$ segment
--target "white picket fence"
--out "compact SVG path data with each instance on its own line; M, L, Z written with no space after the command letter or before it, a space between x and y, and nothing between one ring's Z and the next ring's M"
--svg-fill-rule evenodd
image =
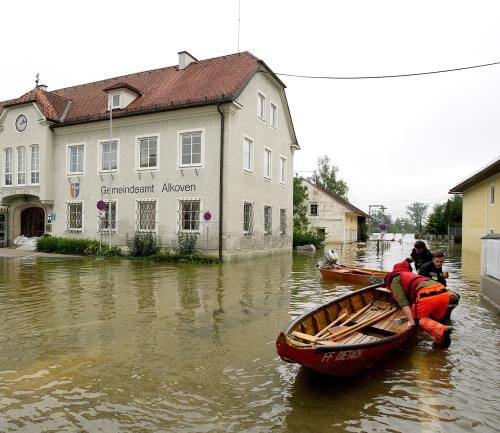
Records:
M500 280L500 239L484 239L483 249L484 271L485 274Z

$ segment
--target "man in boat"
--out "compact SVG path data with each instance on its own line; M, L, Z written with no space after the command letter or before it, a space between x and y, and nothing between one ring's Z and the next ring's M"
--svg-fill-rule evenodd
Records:
M445 259L445 255L443 251L436 251L432 253L432 261L425 263L421 265L418 271L419 275L432 279L432 280L440 283L445 286L447 286L446 278L447 276L443 271L442 267L444 263ZM440 320L445 320L449 319L452 310L458 305L460 298L459 294L451 290L449 290L450 297L449 302L449 306L446 316Z
M430 261L432 261L432 255L431 251L427 249L426 245L423 241L419 240L415 242L414 247L410 255L406 260L409 264L410 263L414 262L415 266L415 270L418 271L421 265Z
M408 327L415 326L417 323L426 332L433 336L436 347L445 348L449 347L451 341L450 336L452 328L444 325L436 321L443 318L447 312L449 301L449 293L445 286L429 278L414 274L411 270L411 266L407 260L394 265L393 271L388 273L385 279L386 286L392 293L394 298L408 319Z

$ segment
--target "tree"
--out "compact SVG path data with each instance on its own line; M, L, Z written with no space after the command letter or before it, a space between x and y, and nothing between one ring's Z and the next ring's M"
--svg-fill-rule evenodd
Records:
M306 202L308 198L307 188L302 184L303 177L297 176L293 178L293 218L294 228L302 229L306 229L309 223L307 216L307 206Z
M344 199L347 200L348 187L345 181L337 178L338 168L332 164L328 156L324 155L323 157L318 158L317 170L315 170L312 176L312 180L315 185L327 191L335 193Z
M443 204L439 204L435 205L431 214L429 215L425 229L427 233L439 235L448 234L449 227L460 227L462 220L462 196L455 196L452 198L447 200L447 202Z
M416 227L419 232L422 232L422 224L425 217L427 211L428 205L420 202L415 202L408 206L407 207L407 213L411 221Z

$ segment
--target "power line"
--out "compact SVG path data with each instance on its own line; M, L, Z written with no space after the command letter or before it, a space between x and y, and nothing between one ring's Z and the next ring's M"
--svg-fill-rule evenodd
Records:
M368 79L395 78L407 77L416 76L427 75L451 72L486 67L497 65L500 65L500 61L490 63L478 65L462 67L449 69L432 71L403 74L386 75L366 76L319 76L305 75L282 73L275 73L276 75L281 76L293 77L297 78L316 79L343 80Z

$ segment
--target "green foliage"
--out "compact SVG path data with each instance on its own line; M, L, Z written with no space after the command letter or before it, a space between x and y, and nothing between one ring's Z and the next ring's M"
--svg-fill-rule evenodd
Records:
M332 164L328 156L324 155L323 157L318 158L318 165L317 170L314 171L312 178L315 185L327 191L335 193L344 199L347 200L348 187L345 181L337 178L338 168Z
M307 216L307 206L306 202L308 198L307 189L302 183L303 178L298 176L293 178L293 220L294 228L306 229L309 223Z
M416 227L415 226L409 218L403 218L397 217L394 221L391 232L396 233L400 233L404 232L407 233L411 233L416 231Z
M317 248L315 249L320 249L324 245L325 237L323 233L313 229L301 229L294 226L293 235L293 247L312 244Z
M366 242L367 241L369 237L368 230L368 224L365 222L364 222L360 224L360 237L359 241L364 242Z
M448 229L451 227L456 227L461 225L462 219L462 196L454 196L452 199L448 199L446 203L435 205L427 220L427 223L425 227L426 232L431 234L440 235L448 234Z
M155 261L169 263L188 263L211 264L219 264L220 262L217 257L199 254L190 255L188 256L176 253L170 252L163 252L151 257Z
M132 236L126 235L126 244L129 250L129 255L136 257L152 256L158 254L162 248L161 239L157 236L150 232L135 232Z
M407 207L407 213L411 222L415 225L417 230L422 233L422 225L427 211L428 205L420 202L415 202L408 206Z
M192 256L196 254L196 245L198 236L195 234L178 234L177 245L175 249L178 254L182 256Z
M85 239L73 239L61 237L43 236L38 239L37 244L37 250L43 252L64 254L87 255L101 255L110 256L121 255L121 251L119 247L113 247L109 250L107 245L102 245L102 255L99 251L100 249L99 242L95 240Z

